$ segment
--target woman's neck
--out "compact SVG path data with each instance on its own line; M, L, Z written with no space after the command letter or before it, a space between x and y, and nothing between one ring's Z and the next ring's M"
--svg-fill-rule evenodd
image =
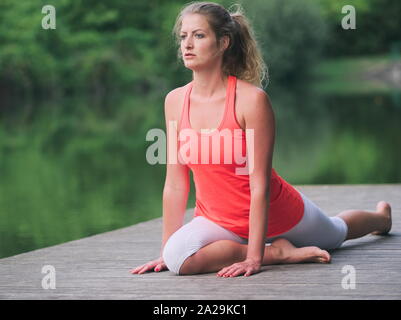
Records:
M194 96L200 99L210 100L225 94L227 85L228 77L223 75L221 72L217 73L203 72L205 73L195 72L193 74L193 85L192 92Z

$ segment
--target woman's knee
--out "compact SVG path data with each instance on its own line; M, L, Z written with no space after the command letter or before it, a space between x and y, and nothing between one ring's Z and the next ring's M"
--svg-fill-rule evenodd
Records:
M197 263L203 260L196 254L200 249L212 242L225 239L230 237L225 230L202 217L196 217L189 223L183 226L170 236L170 237L166 243L162 253L164 261L169 270L177 274L190 274L197 273L197 271L203 267Z
M197 261L198 256L198 252L197 252L185 259L186 260L182 263L178 274L181 275L191 275L199 273L199 262Z
M180 266L179 259L182 254L182 248L180 248L184 245L174 241L172 241L171 236L170 238L166 243L164 247L162 255L163 257L164 262L169 270L175 274L179 274L179 270Z
M178 233L171 236L166 243L162 253L163 259L166 265L169 270L177 275L188 274L193 270L194 266L192 262L193 256L202 246L201 242L197 238L195 234L189 235L185 235ZM185 265L184 270L181 266Z

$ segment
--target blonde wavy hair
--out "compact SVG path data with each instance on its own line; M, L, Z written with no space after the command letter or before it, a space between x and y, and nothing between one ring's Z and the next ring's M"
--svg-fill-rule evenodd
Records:
M233 75L240 79L261 87L264 80L268 81L268 76L267 67L263 59L261 51L255 38L254 32L248 20L245 16L242 7L238 4L233 4L227 11L222 5L211 2L204 2L194 1L184 6L177 17L175 23L172 33L177 45L180 46L180 34L183 17L187 14L200 14L205 16L211 28L215 34L217 43L220 44L220 39L224 36L228 36L230 40L230 44L223 54L222 70L225 75ZM179 46L177 56L182 62L182 54ZM235 8L232 12L230 8Z

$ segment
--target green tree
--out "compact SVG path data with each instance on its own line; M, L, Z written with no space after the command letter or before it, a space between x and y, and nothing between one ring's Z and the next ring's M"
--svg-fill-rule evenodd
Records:
M327 27L321 13L320 9L315 3L305 0L271 0L267 1L261 0L252 0L242 2L249 15L250 19L253 23L257 37L263 51L266 62L269 68L270 78L273 82L287 82L296 81L304 78L308 75L312 65L315 64L320 56L321 50L326 39L326 31Z

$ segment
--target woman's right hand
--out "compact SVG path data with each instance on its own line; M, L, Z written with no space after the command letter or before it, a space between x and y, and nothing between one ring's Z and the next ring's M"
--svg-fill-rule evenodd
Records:
M130 273L135 274L142 274L148 271L152 271L159 272L168 269L162 257L161 257L157 259L149 262L140 266L139 266L134 269L130 270Z

